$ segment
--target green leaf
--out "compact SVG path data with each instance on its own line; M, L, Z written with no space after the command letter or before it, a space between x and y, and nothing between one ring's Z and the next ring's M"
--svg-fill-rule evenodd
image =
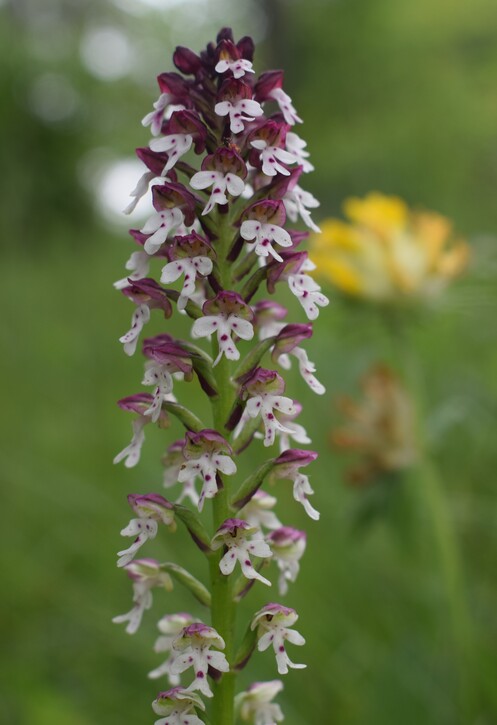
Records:
M202 430L206 427L198 417L187 408L177 403L169 401L164 401L161 406L173 415L184 425L187 430L198 432Z
M204 585L185 569L174 563L167 562L160 565L161 570L167 573L176 581L180 583L187 588L200 603L207 607L211 607L211 594Z
M274 466L277 459L274 458L267 461L263 464L252 474L244 481L234 495L231 504L232 508L237 510L243 507L252 497L261 485L264 479L271 471Z
M237 368L234 374L234 378L237 379L248 373L249 371L258 366L265 353L272 347L276 340L276 336L273 336L258 343L247 355Z
M174 504L174 510L176 515L187 528L192 538L199 548L205 553L211 553L212 551L210 547L210 538L204 526L196 514L187 507L179 504Z

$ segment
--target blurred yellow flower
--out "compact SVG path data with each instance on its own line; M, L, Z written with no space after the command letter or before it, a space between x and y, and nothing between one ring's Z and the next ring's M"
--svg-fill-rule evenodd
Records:
M331 432L331 441L334 446L359 453L361 457L361 462L350 471L348 478L351 483L358 484L369 483L382 473L399 471L412 467L417 457L415 434L414 413L410 397L394 372L384 365L375 365L361 380L362 398L357 402L348 397L344 397L338 402L346 423Z
M346 294L378 302L397 302L401 299L432 296L441 291L451 279L461 274L468 262L469 248L466 242L452 238L452 226L448 219L434 212L417 212L410 210L402 199L377 193L371 193L363 199L351 198L344 203L344 212L350 223L334 219L325 220L321 225L322 234L313 236L311 240L311 259L316 265L315 275L329 280Z

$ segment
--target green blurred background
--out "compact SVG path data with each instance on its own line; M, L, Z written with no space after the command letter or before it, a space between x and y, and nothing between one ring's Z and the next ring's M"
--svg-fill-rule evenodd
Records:
M288 498L284 521L310 530L301 576L286 600L300 612L299 628L309 643L292 658L309 663L306 671L289 673L281 700L289 725L319 722L332 725L489 725L497 722L496 530L495 501L497 382L496 325L497 237L497 8L494 0L360 0L259 2L138 0L3 0L0 4L0 118L2 187L0 206L3 293L2 428L3 513L0 720L11 725L79 725L153 722L149 705L158 689L145 675L162 660L151 651L158 615L187 607L180 591L160 600L136 637L129 637L109 620L130 607L130 583L115 567L115 551L123 546L119 531L129 518L126 493L159 488L159 454L181 431L149 432L141 465L131 471L112 465L112 456L130 440L130 418L115 407L116 399L140 390L141 361L124 357L117 339L129 326L130 307L112 287L132 249L120 212L137 175L132 149L149 139L139 122L156 98L155 74L171 68L171 52L177 43L200 50L222 25L233 25L236 37L251 33L259 44L255 68L285 67L287 88L306 124L298 132L307 139L316 169L305 186L322 201L317 219L339 212L343 198L376 189L448 215L473 246L473 262L465 279L456 284L436 311L419 317L408 330L414 363L425 392L426 432L440 481L427 466L413 470L369 526L357 526L361 494L343 484L348 461L329 447L329 431L337 417L333 401L344 392L354 392L359 376L376 360L395 362L395 354L376 318L335 301L320 317L308 350L329 393L313 400L293 372L289 382L296 397L308 402L301 419L321 456L311 476L322 521L311 526ZM146 553L180 560L202 576L204 571L180 532L149 547ZM241 681L277 676L270 654L256 656ZM245 618L264 600L265 592L254 592L244 606Z

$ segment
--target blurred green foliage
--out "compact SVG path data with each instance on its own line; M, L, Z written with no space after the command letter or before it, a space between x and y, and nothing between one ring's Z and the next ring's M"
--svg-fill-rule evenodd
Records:
M112 288L131 249L125 232L103 225L88 186L81 186L82 164L94 148L118 157L147 140L138 122L155 97L153 74L170 68L170 51L176 43L200 47L216 32L212 24L233 23L236 35L267 30L257 64L286 67L287 87L306 122L303 129L317 169L306 186L322 200L322 214L337 213L343 197L378 189L446 214L474 241L475 260L468 277L449 293L442 307L412 323L408 336L426 401L426 431L441 478L436 487L423 467L406 477L384 514L366 529L354 526L361 495L342 484L348 462L329 448L328 432L337 417L333 401L342 391L354 391L361 373L380 358L395 364L399 346L392 345L377 318L336 301L320 316L309 351L329 394L313 401L293 372L288 388L308 404L301 419L322 455L311 476L323 520L311 528L282 487L286 523L309 528L309 542L299 581L287 599L300 613L299 627L309 643L301 655L309 669L288 675L282 700L288 725L315 722L343 725L490 725L497 721L495 470L497 466L495 427L497 404L495 203L497 103L497 15L493 0L449 1L350 0L262 3L244 19L238 5L211 1L208 23L187 24L178 7L159 13L126 13L119 3L71 2L16 2L0 6L2 186L3 367L4 393L1 437L3 478L2 615L2 721L11 725L86 725L92 723L153 722L148 706L158 688L144 674L160 662L151 650L156 616L147 618L141 633L131 639L109 621L130 606L130 585L114 566L120 530L130 517L125 494L159 487L159 452L182 432L149 432L142 465L131 471L111 466L112 456L127 443L131 420L115 406L116 399L140 390L141 361L124 359L116 339L127 328L131 307ZM143 51L132 75L111 82L95 79L81 63L78 45L88 26L117 24ZM33 84L46 73L64 77L76 94L74 113L48 119ZM182 533L160 538L161 557L179 559L203 577L202 567ZM439 536L445 526L452 530L461 571L453 575ZM156 615L187 606L181 591L156 599ZM256 679L276 677L271 656L258 656L249 668ZM247 617L265 595L255 589L244 609ZM184 386L194 406L195 392Z

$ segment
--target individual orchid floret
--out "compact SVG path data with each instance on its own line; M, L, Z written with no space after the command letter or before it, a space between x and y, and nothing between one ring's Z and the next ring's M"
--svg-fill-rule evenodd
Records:
M162 176L165 176L175 165L180 158L189 151L193 144L195 145L195 152L198 154L204 151L207 132L204 126L196 114L187 110L175 111L169 120L162 129L162 136L151 140L149 146L152 151L160 153L167 153L168 159L162 171Z
M254 249L257 255L264 257L270 255L276 260L282 262L282 258L275 250L272 245L272 241L282 247L292 247L291 235L283 227L286 217L284 206L280 200L266 200L254 204L250 207L244 213L240 231L241 237L251 243L248 249Z
M279 374L274 371L257 368L244 385L244 390L248 396L246 407L246 412L249 417L256 418L260 415L265 429L264 446L269 446L274 443L277 430L289 433L291 431L281 423L276 414L292 415L295 411L295 406L293 400L280 394L285 391L285 383Z
M215 66L215 71L220 74L230 71L235 79L239 79L247 73L254 73L252 63L249 59L242 57L242 53L239 47L233 43L233 41L224 38L218 45L218 61Z
M259 488L251 498L239 512L239 516L245 520L253 527L259 528L264 527L270 530L281 528L281 523L272 509L273 509L277 502L277 499Z
M144 612L151 608L153 602L152 591L153 588L162 587L169 591L173 590L173 585L169 574L161 570L161 566L158 561L151 559L139 559L131 562L124 567L128 575L133 580L133 607L128 613L114 617L112 621L115 623L121 623L128 622L126 629L127 634L134 634L139 628Z
M172 315L172 305L168 298L167 293L154 279L150 278L137 279L139 280L130 281L129 285L121 289L122 293L137 305L137 309L132 317L132 327L119 341L123 343L125 353L130 356L134 354L139 336L145 324L150 320L150 309L159 309L163 311L165 317L168 318Z
M168 335L164 334L144 340L143 347L143 353L149 359L145 365L145 373L141 384L155 386L152 403L144 414L149 415L154 422L158 420L161 412L163 403L174 398L171 394L173 389L173 375L182 377L186 380L192 380L193 370L189 353Z
M303 379L316 394L321 395L325 394L325 388L317 379L314 375L316 368L314 364L308 358L306 351L298 346L301 340L307 339L312 336L312 324L288 324L282 328L278 334L272 353L272 358L274 362L278 362L284 369L289 369L291 365L289 355L294 356L298 361L299 367L299 371Z
M189 691L198 690L208 697L212 697L213 693L207 680L209 667L220 672L229 672L229 665L224 654L219 651L211 651L211 647L221 650L225 648L225 642L215 629L202 623L198 622L185 627L182 632L173 642L173 649L180 653L175 659L172 669L173 674L180 674L193 666L195 677L193 683L186 689Z
M176 687L165 692L161 692L153 702L152 707L155 713L162 716L160 719L155 721L155 725L203 725L203 721L196 715L196 709L205 710L205 706L197 693L186 690L180 687Z
M288 582L295 582L299 572L300 567L299 562L304 553L306 546L306 532L290 527L281 527L271 532L266 538L271 548L275 560L280 571L280 575L278 583L280 595L285 595L288 590Z
M319 307L326 307L329 303L329 299L321 292L321 288L313 278L306 274L307 271L312 271L315 267L304 252L288 252L283 254L282 265L272 264L268 272L268 287L270 291L274 290L275 283L279 281L286 281L291 292L295 295L307 314L308 319L313 320L319 316Z
M190 186L197 190L213 187L210 198L201 215L209 214L216 204L225 205L229 202L226 192L234 197L238 197L244 192L245 186L244 180L247 175L247 168L241 157L235 150L221 147L214 154L210 154L203 160L201 170L191 177Z
M159 620L157 626L162 635L157 638L154 647L154 651L158 653L169 653L169 656L165 662L148 674L149 679L156 679L166 674L171 685L180 685L180 677L172 672L172 665L178 655L177 651L172 649L173 642L184 628L197 621L191 614L185 613L178 613L176 614L166 615Z
M189 103L189 92L188 85L182 77L175 73L163 73L158 77L158 81L161 93L158 99L153 105L154 110L147 114L142 120L143 127L151 126L151 131L153 136L158 136L161 131L164 119L171 116L171 110L184 110L184 103Z
M184 275L184 282L177 304L179 310L184 310L188 302L195 295L197 276L205 277L212 273L213 265L212 259L214 253L209 243L195 232L188 235L175 237L174 243L169 250L169 257L171 261L162 268L161 282L165 284L176 281L180 276Z
M265 175L271 177L275 176L279 173L285 176L289 176L291 171L281 164L293 164L297 163L297 158L291 153L285 149L285 140L289 125L272 120L270 120L256 129L250 136L250 144L255 151L250 154L251 163L260 167Z
M248 537L257 532L257 529L244 520L236 518L231 518L224 521L217 531L212 540L211 547L215 550L225 545L228 549L218 564L222 574L228 576L233 572L237 561L240 563L243 575L248 579L256 579L271 587L271 582L260 574L254 567L250 559L250 555L262 558L267 558L272 556L271 550L267 543L261 538L248 539Z
M286 136L286 146L288 151L293 154L296 159L298 164L301 165L304 173L312 172L314 170L314 166L308 161L310 154L306 149L307 143L294 132L288 132Z
M206 301L202 308L204 316L194 321L191 333L193 338L209 337L216 332L219 352L213 364L216 365L224 354L228 360L236 360L240 359L240 354L233 341L232 334L244 340L252 339L254 332L251 322L253 315L252 311L239 294L228 291L224 291L217 294L215 298Z
M118 401L119 408L131 412L136 413L138 417L133 422L133 436L129 445L116 455L113 461L115 464L124 460L126 468L134 467L139 461L141 453L141 449L145 439L144 427L152 419L145 413L153 401L153 397L147 393L141 393L135 395L129 396ZM168 422L167 415L161 411L158 421L160 427L166 427Z
M163 486L167 489L179 483L179 473L185 462L183 454L183 449L185 445L185 440L181 439L172 443L168 448L162 460L164 467ZM183 488L180 496L176 499L176 503L180 503L185 499L190 499L194 506L198 506L199 496L196 490L195 483L197 472L190 470L189 474L183 472L182 479Z
M318 520L320 516L319 512L313 508L308 499L314 492L310 485L308 477L300 472L300 468L308 465L317 458L317 453L312 451L297 449L287 449L277 459L271 473L272 479L287 479L292 481L294 485L293 490L294 499L298 502L302 504L308 516L314 520Z
M267 682L255 682L245 691L238 694L235 699L235 706L241 720L252 725L276 725L284 720L283 714L279 705L271 701L283 690L283 684L279 679Z
M178 481L191 480L192 475L202 477L203 483L197 509L202 510L206 498L212 498L218 493L218 470L225 475L232 475L236 472L237 468L231 457L232 449L225 439L214 430L205 429L197 433L187 431L183 453L185 461L178 474Z
M293 223L297 223L299 216L305 224L316 233L320 233L320 229L312 220L309 210L320 206L319 201L311 194L300 187L297 182L303 170L303 166L299 166L291 175L288 185L282 198L288 217Z
M195 198L183 185L170 182L161 185L154 186L152 192L154 205L156 212L147 221L141 231L144 234L150 235L144 245L145 251L150 255L157 253L168 237L184 223L188 226L194 222Z
M252 89L248 84L240 80L234 79L230 79L223 82L218 97L219 101L215 106L215 113L220 116L229 116L231 132L235 134L241 133L245 129L245 124L254 121L255 118L263 115L263 110L258 102L252 99Z
M276 603L270 603L257 612L253 619L251 627L254 631L257 627L258 641L258 651L264 651L272 645L276 658L279 674L288 674L288 668L301 669L307 665L292 663L285 650L285 641L300 646L305 644L305 639L295 630L289 628L297 621L298 616L295 610Z
M292 125L296 123L302 123L302 119L298 116L291 99L289 95L284 92L282 88L283 82L283 71L277 70L262 73L255 87L255 97L262 102L270 100L276 101L287 124Z
M128 549L118 552L119 559L116 566L123 567L130 563L141 546L147 541L155 538L160 521L169 527L174 526L174 506L165 498L157 494L152 493L143 495L133 494L128 495L128 501L137 517L130 520L129 525L120 531L121 535L137 537Z

